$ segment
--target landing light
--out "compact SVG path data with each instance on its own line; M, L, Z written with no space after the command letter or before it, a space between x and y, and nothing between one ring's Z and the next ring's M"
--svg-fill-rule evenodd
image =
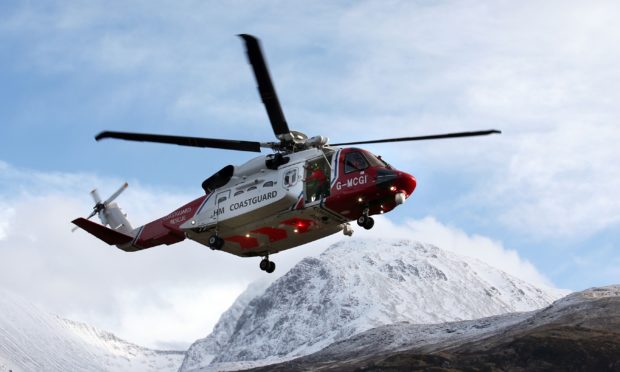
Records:
M358 197L358 202L361 202L359 203L363 202L363 198L362 197Z
M294 231L294 233L298 233L298 229L296 228L292 231Z
M390 192L391 190L393 192L397 190L396 186L391 186L390 188Z
M246 238L250 238L250 234L248 232L245 236Z

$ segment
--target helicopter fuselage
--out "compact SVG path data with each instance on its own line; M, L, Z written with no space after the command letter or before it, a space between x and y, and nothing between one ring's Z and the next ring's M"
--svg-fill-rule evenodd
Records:
M205 194L165 216L140 227L131 242L119 246L122 250L135 251L163 244L174 244L187 238L212 247L209 240L214 234L223 240L223 245L217 249L243 257L265 256L310 242L343 230L348 222L356 220L362 217L389 212L411 195L417 184L413 176L395 169L368 151L355 148L333 148L325 147L310 149L285 155L285 163L272 170L267 165L271 156L257 157L240 166L234 168L223 185L212 190L207 189Z

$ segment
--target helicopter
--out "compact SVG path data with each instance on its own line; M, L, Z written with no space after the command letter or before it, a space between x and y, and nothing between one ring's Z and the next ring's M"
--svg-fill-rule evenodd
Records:
M127 252L133 252L161 245L172 245L188 239L193 240L210 248L243 257L261 257L259 268L268 273L275 271L275 263L269 259L270 255L311 242L341 231L348 236L353 235L352 220L365 229L370 229L375 225L372 216L389 212L406 201L416 189L416 177L393 167L380 157L364 149L348 146L355 145L479 136L501 133L498 129L328 144L328 138L323 136L309 137L303 133L289 129L268 70L258 38L248 34L241 34L259 92L277 141L263 142L139 133L104 131L94 137L98 141L106 138L252 152L260 152L263 148L273 150L271 154L258 156L241 165L227 165L203 181L204 194L164 216L135 229L114 200L128 187L126 182L104 202L95 189L91 192L95 205L90 215L72 220L73 224L105 242ZM97 214L102 224L89 220Z

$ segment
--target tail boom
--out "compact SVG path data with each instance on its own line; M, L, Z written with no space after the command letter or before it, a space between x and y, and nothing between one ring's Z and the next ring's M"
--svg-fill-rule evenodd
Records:
M134 238L134 237L112 229L91 221L85 218L80 217L72 221L73 223L91 234L110 245L124 245L131 242Z
M184 231L179 226L194 216L211 194L196 199L179 208L166 216L150 222L134 230L116 204L112 203L104 209L105 220L110 227L115 226L115 229L91 221L86 218L77 218L71 222L108 244L113 245L122 250L128 252L138 251L160 245L169 245L181 242L186 238Z

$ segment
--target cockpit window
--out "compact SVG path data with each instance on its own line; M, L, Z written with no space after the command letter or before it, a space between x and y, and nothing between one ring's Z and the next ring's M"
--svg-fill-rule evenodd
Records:
M369 166L368 162L360 152L351 152L346 154L345 159L345 173L348 173L358 171L365 169Z
M365 156L368 160L371 166L376 166L385 167L389 169L392 169L392 167L379 156L380 157L378 157L371 153L368 152L364 154Z

